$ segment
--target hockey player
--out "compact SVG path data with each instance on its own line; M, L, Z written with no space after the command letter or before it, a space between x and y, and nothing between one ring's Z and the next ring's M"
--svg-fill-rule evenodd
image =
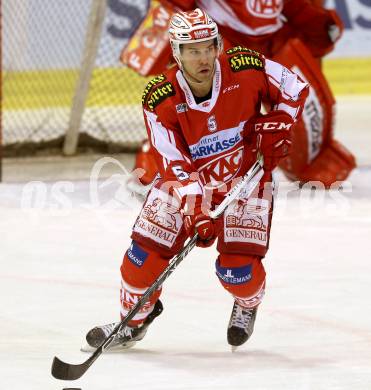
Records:
M161 177L151 189L133 228L131 245L125 254L121 267L121 313L122 319L166 267L170 259L179 252L188 237L198 233L198 247L209 247L218 238L217 250L219 254L215 264L217 276L221 284L235 299L227 332L228 343L234 347L242 345L252 334L257 311L265 293L265 271L262 262L268 248L273 206L272 202L273 186L271 182L271 172L282 158L287 156L291 143L291 127L300 117L308 91L308 85L288 69L256 52L240 45L222 53L217 24L201 9L188 12L178 12L172 17L169 30L171 46L177 66L152 79L145 89L142 100L145 123ZM256 160L259 152L264 156L264 176L250 197L234 201L217 221L210 219L209 210L221 201L236 179L247 171ZM116 337L114 343L116 347L127 348L143 338L149 325L162 311L159 289ZM87 335L87 343L94 349L101 344L116 324L94 327ZM272 109L265 115L259 113L264 103Z
M257 1L192 0L160 0L170 15L173 6L188 10L196 5L203 9L219 24L226 49L240 45L259 51L268 57L281 63L301 75L312 87L301 119L295 125L290 156L281 162L280 166L288 178L302 182L313 181L321 181L327 189L335 182L345 180L355 166L355 160L352 154L334 138L335 100L320 68L318 59L332 51L343 30L342 22L334 10L328 10L318 5L323 1L297 0ZM167 47L157 42L157 47L163 47L157 58L152 58L151 67L139 67L145 60L147 53L141 46L133 50L128 48L124 57L126 63L142 74L161 72L168 59ZM143 184L150 183L156 173L154 157L148 143L144 142L142 150L137 154L135 168L143 168L145 172L140 179ZM135 55L137 67L131 65L130 55ZM140 191L140 186L134 184L131 189ZM155 31L159 30L160 23L156 24Z

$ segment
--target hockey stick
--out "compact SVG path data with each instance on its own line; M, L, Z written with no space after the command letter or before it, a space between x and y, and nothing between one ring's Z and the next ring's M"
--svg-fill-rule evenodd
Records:
M187 243L178 255L171 260L168 266L150 287L146 291L127 315L112 331L106 339L85 362L76 365L63 362L58 357L54 357L51 372L55 378L63 380L75 380L80 378L103 352L109 347L118 332L125 327L128 323L138 312L149 299L152 294L158 289L195 246L198 237L196 233ZM262 164L263 166L263 160L261 156L250 169L242 178L227 194L221 203L210 213L212 218L216 218L220 216L232 202L242 193L244 198L249 197L262 177L263 173Z

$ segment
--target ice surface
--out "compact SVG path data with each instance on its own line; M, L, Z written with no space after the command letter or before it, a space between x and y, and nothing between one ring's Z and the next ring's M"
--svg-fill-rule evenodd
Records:
M357 155L361 168L352 174L349 185L341 192L301 191L281 180L269 252L264 262L267 273L267 294L259 310L254 335L248 343L232 354L226 340L226 329L233 301L220 286L214 273L215 249L194 250L165 283L163 296L164 312L151 326L145 339L132 350L122 354L106 354L100 357L81 379L71 383L56 380L49 374L53 355L72 363L80 363L90 356L78 350L89 327L118 319L119 310L119 268L123 254L130 242L129 233L140 206L139 202L124 190L119 176L100 180L95 186L86 181L52 181L36 183L9 183L0 185L0 293L2 298L0 351L1 389L28 390L47 390L77 387L87 390L185 390L218 389L289 390L371 389L371 150L370 111L362 107L362 101L349 99L342 102L338 124L338 135Z

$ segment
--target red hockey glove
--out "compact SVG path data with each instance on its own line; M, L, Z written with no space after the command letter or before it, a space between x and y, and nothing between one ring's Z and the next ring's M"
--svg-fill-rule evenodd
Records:
M291 132L290 130L294 121L290 115L283 111L279 110L267 113L269 114L256 117L246 123L244 130L244 137L251 138L251 135L257 135L257 146L264 159L264 167L265 171L271 171L278 165L279 161L288 155L291 147Z
M288 23L308 47L314 57L321 57L327 54L333 50L335 44L340 38L344 29L344 26L338 14L332 9L326 9L321 6L317 6L306 0L294 1L286 2L284 8L283 13L288 20Z
M335 43L340 39L343 33L344 27L343 23L338 15L335 10L330 9L328 10L324 10L325 13L322 17L322 27L320 24L318 29L315 27L309 31L304 33L304 38L305 42L309 47L313 55L317 57L322 57L331 52L334 48ZM313 33L314 29L317 33Z
M336 43L340 38L342 35L344 28L344 24L335 10L329 9L331 10L327 10L328 20L328 25L327 25L329 37L332 43Z
M198 235L197 246L205 248L211 246L214 242L217 236L217 230L215 227L214 220L207 214L202 211L202 195L196 195L193 210L189 205L193 202L188 202L187 212L190 215L186 215L184 222L185 228L188 235L191 236L195 233L199 234Z

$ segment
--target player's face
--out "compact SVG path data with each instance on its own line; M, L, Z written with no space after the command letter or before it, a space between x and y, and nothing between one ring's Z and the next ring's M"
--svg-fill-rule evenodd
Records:
M181 55L181 60L183 68L191 78L192 78L196 81L200 82L209 80L213 76L214 70L215 61L217 56L217 48L215 47L214 40L209 40L211 41L207 41L196 43L183 44Z

